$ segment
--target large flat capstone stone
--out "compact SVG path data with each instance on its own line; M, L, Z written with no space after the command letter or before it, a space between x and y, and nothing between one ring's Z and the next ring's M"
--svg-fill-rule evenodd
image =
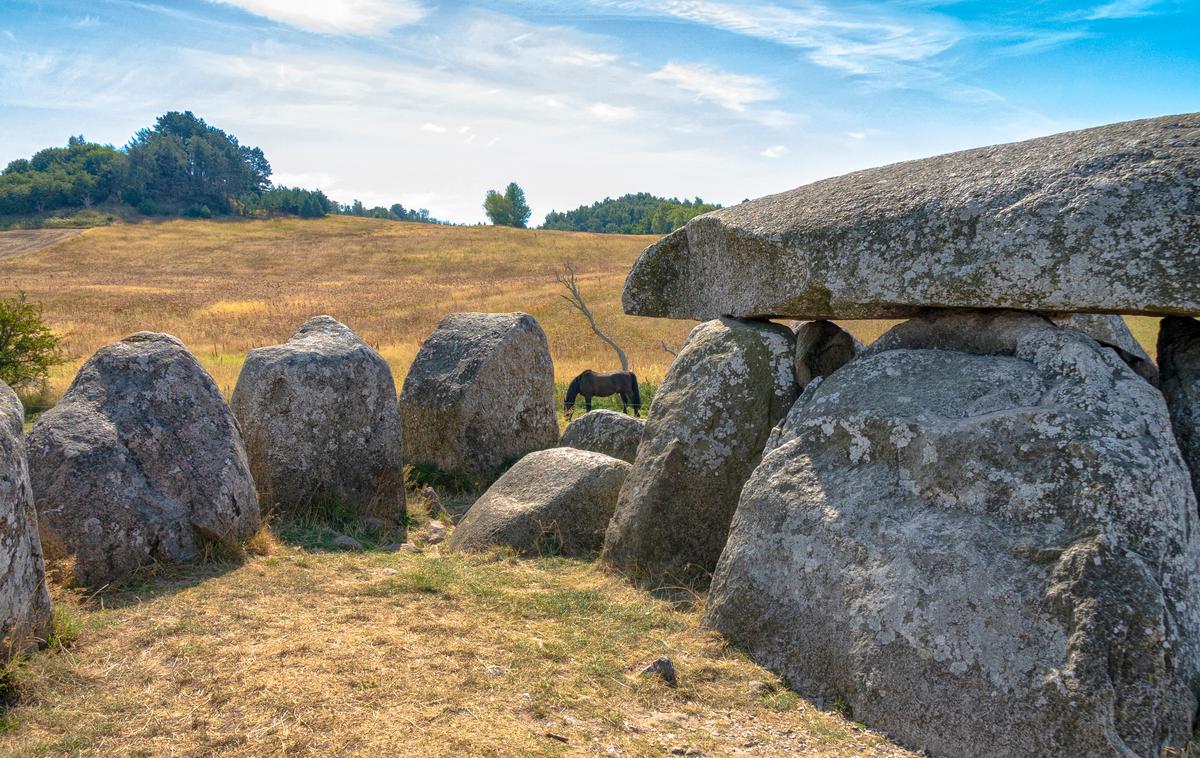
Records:
M1200 125L1200 113L1121 123L880 167L822 181L701 216L644 251L626 282L622 303L628 314L706 320L723 316L819 319L852 318L908 318L930 306L1163 315L1200 313Z

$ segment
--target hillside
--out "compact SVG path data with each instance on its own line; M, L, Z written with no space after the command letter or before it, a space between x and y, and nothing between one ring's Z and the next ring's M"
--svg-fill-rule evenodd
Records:
M598 318L626 348L635 371L647 378L661 376L671 357L658 347L660 339L677 346L691 329L689 323L633 318L621 313L619 299L625 275L637 255L654 238L530 231L491 227L452 227L335 216L319 220L284 219L249 222L179 221L94 228L33 253L0 261L0 291L25 290L31 299L43 301L50 325L64 335L69 362L54 373L53 390L63 391L80 363L97 348L137 330L167 331L181 338L208 368L225 394L231 393L244 354L254 347L282 342L309 316L326 312L351 326L388 358L399 384L421 341L443 314L461 310L526 311L537 317L547 333L560 382L589 366L606 371L617 367L614 353L589 333L585 321L568 311L553 276L562 262L573 261Z

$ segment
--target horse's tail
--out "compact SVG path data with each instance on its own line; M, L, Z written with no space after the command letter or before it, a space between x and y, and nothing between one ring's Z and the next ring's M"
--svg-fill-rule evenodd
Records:
M636 374L631 371L629 374L632 387L631 386L632 404L635 409L640 409L641 405L639 383Z
M582 374L573 379L568 386L564 403L564 408L570 408L574 406L575 400L579 392L579 387Z

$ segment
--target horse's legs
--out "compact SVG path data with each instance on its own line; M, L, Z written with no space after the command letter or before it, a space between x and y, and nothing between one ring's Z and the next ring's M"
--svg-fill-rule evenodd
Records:
M590 412L592 409L592 395L584 395L585 401L585 406L586 412Z
M628 399L626 393L623 391L619 390L618 393L621 399L622 405L622 413L628 413Z

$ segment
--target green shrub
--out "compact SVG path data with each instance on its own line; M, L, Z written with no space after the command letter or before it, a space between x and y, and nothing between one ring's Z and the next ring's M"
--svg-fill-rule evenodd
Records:
M16 390L27 391L45 384L50 369L64 360L59 347L60 337L52 332L43 319L41 305L28 302L24 292L20 292L14 298L0 298L0 379Z

